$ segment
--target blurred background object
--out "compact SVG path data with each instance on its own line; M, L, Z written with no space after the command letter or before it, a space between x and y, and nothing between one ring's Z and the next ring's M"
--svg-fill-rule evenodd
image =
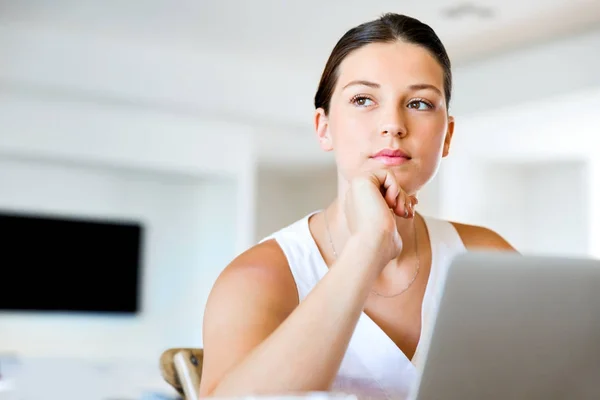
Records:
M52 369L57 379L79 374L101 386L86 398L136 398L174 394L158 375L158 356L167 347L201 347L203 309L211 286L222 269L236 255L266 235L327 204L335 194L336 176L332 155L320 152L314 133L312 100L327 56L340 36L350 27L388 12L405 13L429 23L443 39L453 62L455 82L451 111L457 122L451 154L442 164L439 174L421 195L421 213L488 226L498 231L522 252L600 257L600 112L600 2L565 0L400 2L396 1L302 0L136 1L0 0L0 212L96 221L132 221L140 226L141 240L130 246L140 257L128 270L136 273L140 307L125 315L111 311L38 310L35 306L19 311L0 305L0 351L18 355L20 376L37 377ZM29 280L43 283L41 272L59 265L25 265L21 259L0 261L0 292L18 288L10 297L22 301L35 294L23 279L11 281L11 271L27 269ZM73 286L79 288L101 282L101 273L82 258ZM101 305L118 292L111 285L95 298ZM29 399L44 396L44 388L28 387ZM12 233L0 226L2 244ZM71 387L72 397L84 395Z

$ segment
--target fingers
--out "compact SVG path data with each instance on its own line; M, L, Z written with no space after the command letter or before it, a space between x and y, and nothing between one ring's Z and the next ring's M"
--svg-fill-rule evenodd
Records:
M393 209L394 213L400 217L409 219L414 218L415 214L415 207L418 202L415 196L409 196L402 190L398 197L397 205Z
M415 214L415 206L419 203L416 197L412 195L407 195L400 187L393 173L386 170L380 170L378 171L374 171L372 177L377 185L381 187L381 191L388 206L397 216L405 218L414 218Z
M384 182L383 185L385 192L384 197L389 208L394 208L397 204L399 200L399 196L404 192L400 188L394 176L388 173Z
M394 175L388 171L383 170L379 170L372 173L372 178L377 186L381 188L382 194L389 208L394 208L397 203L399 194L402 192L398 184Z
M416 210L415 212L415 207L418 203L418 201L416 197L411 195L412 196L407 196L406 205L408 213L405 212L406 216L406 218L414 218L415 216Z

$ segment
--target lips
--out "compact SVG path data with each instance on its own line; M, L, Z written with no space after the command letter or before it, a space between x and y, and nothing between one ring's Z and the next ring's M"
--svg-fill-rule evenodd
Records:
M411 157L407 153L400 149L385 149L380 151L371 157L377 161L387 166L396 166L404 164L410 161Z
M403 158L410 159L410 157L407 153L400 149L384 149L374 155L373 158L382 157L399 157Z

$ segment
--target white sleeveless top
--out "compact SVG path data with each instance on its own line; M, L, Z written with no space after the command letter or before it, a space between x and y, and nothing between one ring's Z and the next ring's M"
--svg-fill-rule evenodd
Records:
M437 309L439 291L435 288L443 283L449 262L457 254L467 250L453 225L449 222L429 217L423 217L430 237L432 255L431 270L423 300L421 336L412 362L405 355L371 318L363 312L360 317L342 362L332 389L333 391L353 394L362 399L406 399L417 380L417 368L424 357L425 338L429 337L430 331ZM275 239L285 255L297 286L300 302L304 299L322 277L328 272L328 267L322 257L309 229L308 219L319 211L316 211L261 240Z

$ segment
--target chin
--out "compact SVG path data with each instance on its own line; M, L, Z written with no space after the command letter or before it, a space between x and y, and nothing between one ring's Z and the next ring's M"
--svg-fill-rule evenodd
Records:
M423 186L423 182L426 182L425 178L420 170L411 166L407 164L402 165L385 167L387 170L393 173L396 180L403 190L410 194L414 194L417 191Z

